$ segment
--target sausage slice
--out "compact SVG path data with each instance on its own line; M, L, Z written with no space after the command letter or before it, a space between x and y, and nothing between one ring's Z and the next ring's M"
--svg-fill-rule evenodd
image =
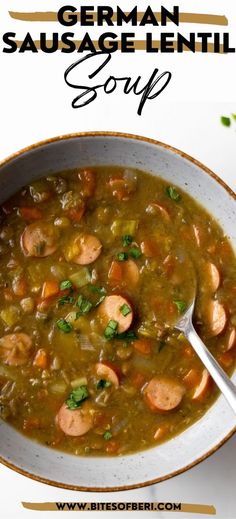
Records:
M109 366L104 363L100 362L96 364L95 368L96 374L99 379L103 379L110 382L114 387L116 390L119 386L119 379L117 374L110 364Z
M27 256L40 257L44 257L48 256L52 254L56 251L57 247L57 233L54 226L52 224L45 222L39 222L28 225L21 236L21 246L25 255Z
M221 304L216 300L211 300L208 307L208 323L210 330L211 336L216 336L223 332L224 328L225 328L227 319L225 310L222 304Z
M220 274L218 269L214 263L210 262L208 263L207 264L207 271L206 271L209 282L210 282L211 288L213 292L216 292L219 287L220 283Z
M72 261L77 264L82 265L87 265L94 262L98 258L100 254L102 249L102 245L100 241L96 236L88 234L77 234L73 239L66 251L65 256L67 261Z
M67 406L65 402L60 409L56 417L56 423L59 427L66 435L71 436L81 436L85 434L92 428L93 424L91 415L86 407L82 407L77 409L70 410Z
M30 355L32 344L32 340L30 336L24 333L17 333L13 334L9 334L4 336L0 339L0 358L2 358L5 364L13 366L19 366L25 364L28 360Z
M227 335L226 340L226 351L229 351L233 349L236 343L236 328L232 328Z
M105 326L109 323L110 320L114 320L118 323L117 328L117 332L120 333L124 332L130 328L133 318L133 311L128 300L120 295L112 295L106 297L99 307L99 314Z
M183 397L185 390L184 386L177 381L173 379L164 376L160 377L153 377L147 385L144 390L145 399L147 403L151 410L163 412L172 410L179 406Z
M196 401L201 400L204 396L206 392L209 387L210 382L211 378L207 370L205 368L202 373L201 381L200 382L198 386L196 387L192 397L192 399Z

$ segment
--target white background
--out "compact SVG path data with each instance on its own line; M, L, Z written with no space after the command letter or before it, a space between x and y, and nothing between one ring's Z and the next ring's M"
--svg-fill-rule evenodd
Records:
M131 95L125 97L121 89L110 96L104 94L86 108L75 110L71 108L73 93L64 83L63 76L65 69L77 59L77 55L47 54L40 53L35 55L0 54L1 79L0 94L0 160L15 151L36 141L60 134L90 130L110 130L134 133L154 138L181 149L200 160L217 173L235 190L236 148L236 122L229 130L220 124L220 116L236 112L236 93L235 55L226 56L204 55L147 55L143 52L138 52L134 55L114 55L103 79L109 74L137 76L141 74L146 81L156 66L162 70L171 70L173 77L171 84L161 96L147 104L141 117L136 115L138 99ZM171 480L149 488L114 494L88 494L57 489L32 481L1 466L0 473L1 517L5 519L28 518L38 514L23 509L20 501L77 501L81 500L102 501L179 501L197 503L214 504L217 510L217 519L236 519L236 505L235 492L236 470L235 458L236 440L235 436L212 457L188 472ZM29 29L36 39L40 31L47 31L50 39L50 32L58 30L75 32L78 39L79 27L64 29L54 24L27 24L10 20L6 10L57 10L64 2L53 0L43 3L38 0L12 0L0 4L0 32L15 31L19 40ZM229 18L232 43L236 44L236 8L232 1L210 0L184 0L179 2L182 11L224 14ZM127 11L135 2L119 2ZM160 513L154 517L177 517L177 514ZM180 32L194 30L194 26L185 26ZM45 519L53 518L53 513L44 513ZM170 8L175 2L165 1L164 5ZM141 511L138 516L155 516ZM92 34L96 37L99 31L94 27ZM110 519L115 514L107 512L106 517ZM156 11L161 6L151 2ZM69 2L78 8L80 2ZM142 34L140 28L137 33L139 40ZM142 11L148 3L142 2ZM193 519L198 516L188 514ZM206 26L200 30L211 29Z

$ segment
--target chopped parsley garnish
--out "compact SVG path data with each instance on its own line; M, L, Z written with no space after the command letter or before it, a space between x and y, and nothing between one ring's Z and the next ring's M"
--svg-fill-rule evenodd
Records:
M63 280L62 282L61 280L60 286L60 290L64 290L71 289L73 286L72 282L69 280Z
M130 235L125 235L123 236L122 237L122 241L123 247L127 247L127 246L131 245L131 244L133 241L133 237Z
M177 308L179 313L180 313L180 314L184 312L186 308L186 303L184 301L180 300L175 300L173 301Z
M123 304L120 308L120 311L125 318L127 315L131 313L131 309L127 304Z
M137 339L137 336L135 332L131 330L124 332L117 334L116 334L115 338L119 340L128 340L126 341Z
M92 291L90 292L92 292L104 295L106 294L106 290L105 287L100 287L90 284L88 288Z
M58 301L58 305L61 306L67 304L73 304L75 302L75 298L74 297L65 295L66 296L62 296Z
M121 262L126 261L128 258L128 254L125 252L119 252L117 255L117 260Z
M91 309L93 305L92 304L89 300L85 298L81 295L80 295L77 300L76 304L79 308L80 310L79 314L84 314L88 313Z
M229 117L223 116L221 118L221 122L223 126L230 127L231 125L231 119Z
M109 387L113 384L110 381L102 379L101 379L97 382L96 387L98 389L104 389Z
M68 333L72 331L72 329L73 329L71 324L64 319L62 318L57 321L57 327L62 331L65 333Z
M174 186L168 186L166 189L166 193L170 199L174 200L175 201L179 201L181 197L180 194L179 194Z
M118 326L118 322L114 320L110 320L105 330L104 329L104 334L105 338L110 339L114 338L117 334L117 332L116 331Z
M112 433L109 431L105 431L103 435L103 437L106 441L111 439L112 437Z
M76 388L70 393L70 394L66 402L67 407L71 410L75 410L81 406L82 402L88 398L89 394L87 387L88 386L83 385Z
M131 258L132 256L135 260L136 259L140 258L142 254L141 250L137 247L132 247L129 251Z

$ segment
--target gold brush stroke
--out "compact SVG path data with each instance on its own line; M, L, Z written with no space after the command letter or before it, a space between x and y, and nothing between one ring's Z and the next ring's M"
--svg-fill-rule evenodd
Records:
M179 18L180 23L203 24L215 25L228 26L228 20L226 16L222 15L207 14L195 13L186 13L182 12L184 13L180 13ZM56 12L35 12L31 13L27 12L21 12L9 11L9 14L12 18L23 21L36 22L54 22L58 21L57 14ZM137 12L137 18L139 22L142 19L144 12ZM153 13L159 22L161 19L161 13L159 12ZM113 22L117 22L117 14L115 11L112 18ZM77 16L78 21L80 21L80 13L78 12L72 14ZM96 23L97 19L97 15L94 11L93 15L93 19ZM67 19L70 13L65 13L65 20Z
M133 43L134 44L133 48L136 50L146 50L146 45L147 45L145 40L134 40ZM195 42L195 52L202 52L202 44L199 42ZM208 53L214 53L214 43L208 43ZM157 40L153 40L152 45L154 47L160 48L161 41ZM65 46L62 41L58 41L58 50L62 50ZM93 45L96 50L100 50L99 43L98 41L93 41ZM34 40L35 47L40 51L40 40ZM73 40L73 41L78 49L81 44L83 40ZM178 47L177 41L172 40L172 47L176 51ZM15 41L17 48L20 48L24 41L16 40ZM53 40L46 40L46 46L50 48L53 44ZM224 54L224 45L220 43L219 49L220 47L219 54ZM121 40L114 40L118 45L118 50L122 49L121 48ZM183 50L191 52L190 49L183 45ZM109 52L109 48L107 48L107 52Z
M181 504L181 510L168 510L168 512L177 512L192 513L208 515L216 515L216 508L212 505L206 505L185 503ZM22 502L22 506L26 509L36 511L57 511L59 512L64 511L66 512L71 511L78 512L79 508L75 507L74 509L67 510L66 504L63 510L59 510L56 503L52 502L38 503ZM83 511L93 511L90 503L84 503ZM153 507L157 507L159 503L156 502L152 503ZM114 511L121 512L118 508L117 510L112 510ZM153 512L153 510L145 510L148 511ZM132 511L131 509L126 511ZM109 511L107 510L101 510L104 511ZM155 509L158 511L158 508ZM118 504L119 503L113 503Z

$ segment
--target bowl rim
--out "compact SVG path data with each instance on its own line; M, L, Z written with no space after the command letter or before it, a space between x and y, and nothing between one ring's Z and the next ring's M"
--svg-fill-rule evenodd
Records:
M236 194L223 180L210 169L199 161L183 151L170 145L157 140L139 135L113 131L86 131L66 134L41 140L17 151L11 154L4 159L0 161L0 169L12 161L25 154L46 145L72 139L95 137L130 139L157 146L181 157L202 170L211 177L226 190L231 197L236 201ZM56 481L39 476L18 467L12 463L0 456L0 463L13 471L38 482L52 486L68 490L88 492L113 492L129 490L141 488L159 483L181 474L196 466L217 451L236 433L236 427L235 425L224 438L208 451L198 458L189 464L164 476L145 481L140 483L129 485L122 485L111 487L90 487L68 484Z

